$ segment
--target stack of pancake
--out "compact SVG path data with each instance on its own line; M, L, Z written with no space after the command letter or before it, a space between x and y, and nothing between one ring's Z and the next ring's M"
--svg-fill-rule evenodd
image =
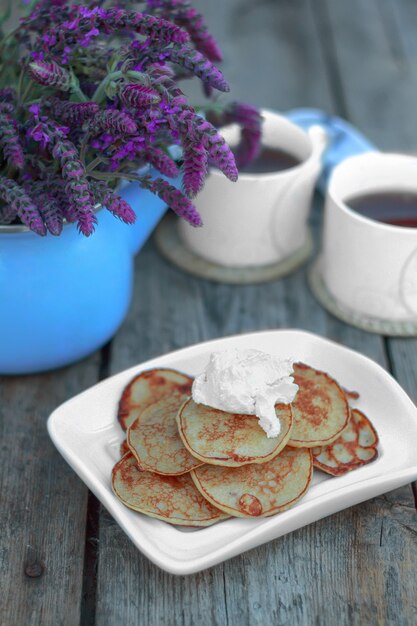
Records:
M124 390L119 404L118 417L121 426L127 433L127 439L122 445L122 459L113 467L112 484L115 495L131 509L176 525L207 526L230 516L248 518L270 516L290 508L306 494L311 482L314 467L337 477L376 459L378 437L368 418L361 412L349 406L349 399L358 395L346 391L328 374L299 363L294 366L294 380L300 387L293 404L276 404L276 412L282 426L278 437L268 439L255 416L227 413L194 402L191 397L192 377L170 369L154 369L143 372L134 378Z

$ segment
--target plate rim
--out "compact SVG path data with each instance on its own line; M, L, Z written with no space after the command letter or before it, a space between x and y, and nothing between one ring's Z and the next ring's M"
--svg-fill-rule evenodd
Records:
M251 529L247 533L219 546L212 553L195 556L183 562L152 546L149 540L149 533L131 532L130 528L114 509L118 503L111 491L85 464L81 457L65 447L65 443L59 430L62 409L70 404L95 390L97 392L111 381L121 380L157 364L158 359L190 355L204 347L208 353L213 345L236 339L250 340L250 338L271 335L295 334L300 338L327 344L343 352L347 351L377 370L390 380L396 394L399 393L411 412L415 414L417 426L417 408L409 396L392 375L381 365L366 355L326 337L301 329L281 328L244 333L240 333L196 343L152 358L121 371L99 382L62 403L52 412L47 421L47 430L52 441L65 460L87 486L96 496L137 548L148 558L160 568L174 575L189 575L205 569L270 540L277 538L320 519L417 479L417 463L386 474L365 478L362 482L345 486L330 495L322 494L310 501L304 503L304 510L313 514L313 519L291 529L265 536L280 516L273 516L265 519L263 523ZM347 506L342 503L334 508L334 504L346 496L347 490L359 496ZM289 522L299 514L298 508L288 510L286 518ZM326 506L326 500L330 497L330 507ZM209 527L198 532L203 532L215 527ZM324 512L320 511L324 504Z

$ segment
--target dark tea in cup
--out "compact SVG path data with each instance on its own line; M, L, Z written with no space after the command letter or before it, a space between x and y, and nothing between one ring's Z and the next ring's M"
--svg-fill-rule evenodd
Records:
M263 146L260 153L257 158L245 167L241 168L241 172L248 174L266 174L280 172L295 167L300 164L300 160L291 154L283 150L266 146Z
M417 192L402 190L387 190L383 191L374 191L371 193L362 194L348 197L345 202L349 207L361 215L377 221L392 225L413 228L417 228Z

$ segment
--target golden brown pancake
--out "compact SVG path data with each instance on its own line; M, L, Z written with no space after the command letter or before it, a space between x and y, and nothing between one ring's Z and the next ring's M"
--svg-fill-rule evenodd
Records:
M141 411L128 430L127 436L128 446L142 469L164 475L178 475L183 474L202 464L202 462L193 457L185 447L178 432L176 416L186 397L175 394L173 396L164 398Z
M128 452L114 467L112 473L112 487L115 494L125 505L134 510L175 525L200 526L208 526L220 520L229 517L205 500L196 488L189 474L174 477L163 476L138 469L134 456Z
M276 406L277 415L281 423L281 432L276 438L268 438L265 432L259 425L257 417L252 415L235 414L224 412L201 404L197 404L190 398L182 407L177 415L178 431L185 446L193 456L203 462L215 465L234 467L252 463L265 463L278 454L284 447L290 436L292 424L291 406L282 404Z
M216 507L233 516L242 517L264 517L273 515L289 508L301 499L308 489L311 481L313 467L310 449L298 449L286 447L278 456L264 464L253 464L232 468L216 466L206 464L192 471L191 475L198 489L205 498Z
M294 364L294 382L300 386L292 406L294 424L288 444L294 447L316 447L330 444L338 438L349 421L349 407L345 393L334 379L324 372L316 370L302 363Z
M130 452L130 450L126 439L124 439L120 445L120 456L123 457L126 453Z
M347 426L339 437L329 446L313 448L312 450L314 466L329 474L336 476L340 476L350 471L358 468L373 461L378 455L377 447L378 441L378 437L376 432L370 421L361 411L355 409L351 411L351 418Z
M137 416L138 412L146 408L155 402L163 398L177 393L181 395L191 395L192 378L175 370L162 368L157 368L142 372L131 381L125 388L119 401L118 414L118 419L123 430L127 429ZM130 413L134 411L133 417Z

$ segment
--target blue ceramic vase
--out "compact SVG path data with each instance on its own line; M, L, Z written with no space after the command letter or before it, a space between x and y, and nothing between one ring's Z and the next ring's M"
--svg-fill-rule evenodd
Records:
M136 225L130 226L123 224L103 208L97 212L98 224L95 232L89 239L79 234L74 224L66 224L60 237L40 237L24 227L0 226L0 374L18 374L39 372L63 366L87 356L107 342L120 326L128 310L132 292L134 256L149 236L166 209L166 205L156 196L132 183L119 192L131 205L137 215Z

